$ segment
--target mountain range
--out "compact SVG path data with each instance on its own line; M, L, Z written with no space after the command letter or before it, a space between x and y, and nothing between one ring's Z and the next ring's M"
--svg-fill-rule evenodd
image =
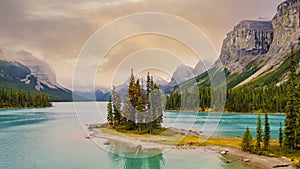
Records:
M258 19L259 20L243 20L236 25L231 32L229 32L223 42L220 56L219 58L223 65L227 79L227 86L230 88L238 87L246 85L260 85L275 84L279 85L283 82L287 80L288 68L289 63L288 60L289 55L292 49L297 52L298 48L300 25L300 0L287 0L278 5L276 14L270 21ZM209 77L207 71L183 82L176 86L171 83L171 86L175 87L179 86L183 87L192 85L195 81L200 85L209 85ZM188 68L179 67L177 70L182 70L181 74L189 76L187 72L191 72L192 70Z
M279 85L287 80L289 62L288 57L292 49L296 51L299 49L298 44L298 39L300 35L300 0L287 0L278 5L276 14L271 20L261 19L240 21L226 36L223 42L219 58L225 71L228 88L234 88L249 85L261 85L274 84ZM57 83L55 72L47 63L34 56L28 51L23 50L18 52L0 51L0 88L12 88L36 92L48 93L51 99L57 101L72 101L72 91L64 87ZM200 60L194 68L184 65L178 66L169 82L159 78L155 77L156 82L163 91L167 92L174 89L179 86L181 87L190 86L195 83L206 86L210 85L209 75L208 71L212 71L217 64L209 66L208 70ZM74 91L77 100L91 100L106 101L111 92L101 89L97 89L95 93L90 91ZM122 96L127 92L126 83L116 87Z

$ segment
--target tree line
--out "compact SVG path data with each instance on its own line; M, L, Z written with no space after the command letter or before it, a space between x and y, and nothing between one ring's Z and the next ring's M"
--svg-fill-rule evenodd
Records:
M8 90L0 89L0 108L20 108L39 107L50 107L52 106L48 96L47 94L38 93L36 94L32 94L32 93L19 90L12 90L14 89Z
M112 92L112 96L109 97L107 108L107 120L110 125L115 128L124 128L127 130L138 130L139 133L153 133L153 131L161 130L161 124L163 121L164 101L163 96L157 84L153 82L153 77L148 73L145 87L142 80L138 79L136 81L132 71L131 70L131 76L129 82L127 93L122 103L120 96L113 86Z
M279 132L279 136L278 143L279 141L279 146L292 152L294 150L300 150L300 87L300 83L297 77L298 75L297 70L298 64L295 59L295 55L292 48L289 75L288 80L286 85L285 105L284 107L286 116L285 123L285 127L283 131L281 122L280 124ZM264 135L262 130L260 114L258 115L257 122L256 134L255 149L253 147L253 142L252 137L248 126L242 138L242 143L241 145L243 150L248 151L253 151L257 153L261 153L261 143L263 142L264 147L262 149L266 151L269 150L270 134L270 128L268 120L268 113L265 114L265 120Z
M225 107L225 110L232 112L245 112L266 111L272 113L281 112L285 112L285 106L287 103L287 97L288 85L285 83L279 86L273 85L265 86L261 86L254 89L250 87L243 87L231 89L227 89L227 95ZM167 97L166 110L182 110L191 107L196 104L195 102L200 105L198 111L203 111L211 107L211 95L212 91L211 87L207 87L199 86L197 91L187 91L185 88L182 92L176 91L172 91Z

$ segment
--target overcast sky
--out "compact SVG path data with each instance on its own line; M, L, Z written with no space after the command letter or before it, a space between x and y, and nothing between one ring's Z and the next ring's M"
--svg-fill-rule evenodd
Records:
M65 86L70 88L72 85L74 66L79 53L88 39L100 28L104 25L114 20L123 16L139 12L162 12L172 14L183 18L196 25L209 39L219 54L222 42L226 35L239 21L247 19L255 19L261 17L272 18L276 11L276 6L284 0L62 0L0 0L0 48L8 48L16 50L25 50L30 52L39 58L44 60L54 68L56 72L58 82ZM178 66L180 58L183 63L192 67L196 65L198 61L191 51L181 43L173 39L166 37L154 35L145 35L143 36L131 37L116 45L107 55L108 61L100 67L97 75L96 86L100 86L109 87L112 81L119 81L111 78L112 72L121 72L141 64L139 57L152 57L149 51L140 52L139 55L133 55L134 51L155 48L152 52L157 57L174 54L178 59L169 59L168 65L166 69L169 74ZM120 66L122 58L127 58L133 60L129 63L123 60L123 64L127 63L127 66ZM128 56L136 57L138 59L128 58ZM164 79L170 78L165 76ZM118 31L122 31L121 27Z

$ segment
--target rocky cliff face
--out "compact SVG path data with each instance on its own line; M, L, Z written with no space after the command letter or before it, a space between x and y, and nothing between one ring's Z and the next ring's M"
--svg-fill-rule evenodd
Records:
M273 42L271 46L270 54L276 54L285 53L289 51L290 51L292 44L295 48L296 47L298 39L299 35L300 36L299 32L300 20L299 21L300 13L300 0L289 0L280 4L277 8L277 12L272 21L273 26L274 30L274 37Z
M240 85L244 84L261 75L266 72L271 71L279 67L288 56L287 54L290 52L292 47L295 49L299 49L298 44L298 39L300 36L299 32L300 30L300 0L287 0L278 5L276 15L273 17L272 22L274 33L274 37L268 53L267 53L255 61L262 63L261 64L262 68L255 73L246 80L241 83Z
M228 36L224 39L222 48L220 58L222 62L225 66L227 68L232 72L238 71L242 71L245 66L258 55L262 55L268 52L273 41L274 33L272 23L271 21L262 21L246 20L241 22L234 27L233 31L232 31L226 35Z
M227 34L227 36L223 43L220 59L227 69L231 72L240 72L244 71L248 64L253 60L262 67L262 68L249 78L246 82L258 76L272 67L276 68L279 65L286 59L287 53L291 51L291 47L298 48L298 39L300 35L300 0L287 0L278 5L276 14L271 21L248 21L250 20L243 21L234 27L233 31Z
M236 25L231 32L229 32L223 42L220 56L220 60L224 66L226 68L233 74L237 73L244 76L232 87L245 84L258 77L260 77L278 68L286 59L292 47L296 50L300 49L298 44L300 35L300 0L287 0L278 5L276 13L272 20L245 20ZM194 75L199 75L202 71L203 65L199 62L198 67L199 71L194 71ZM217 61L213 66L220 66L220 62ZM186 73L181 76L191 76L190 74ZM189 72L189 69L181 69L184 71ZM300 70L300 62L299 66L298 70Z

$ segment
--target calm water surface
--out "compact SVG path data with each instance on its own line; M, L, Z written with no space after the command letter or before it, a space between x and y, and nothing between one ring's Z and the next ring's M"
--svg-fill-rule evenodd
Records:
M237 137L241 137L245 131L248 126L253 136L255 136L256 127L257 121L257 114L248 114L228 113L224 113L219 116L210 116L206 113L182 112L183 113L175 112L165 112L164 115L165 116L164 121L164 125L170 127L168 126L173 126L176 128L182 128L187 129L200 130L206 133L213 133L214 136ZM284 125L285 115L281 114L268 114L271 132L271 139L278 139L280 122ZM211 124L215 124L217 126L216 130L212 131L208 128L203 128L205 123ZM261 118L262 124L264 127L264 119L265 115L261 113Z
M239 163L226 164L218 155L207 152L201 152L193 151L184 153L175 151L171 151L147 158L136 159L127 157L122 157L115 154L106 152L94 144L91 140L85 139L86 135L82 129L77 116L83 124L101 122L105 116L105 103L78 103L76 108L78 115L75 112L73 103L54 103L54 107L42 109L0 109L0 169L119 169L138 169L142 168L149 169L155 169L159 168L170 169L178 168L193 169L197 168L201 169L244 168L246 167ZM216 135L225 136L240 136L247 126L255 130L256 115L228 114L224 114L215 133ZM201 129L201 125L207 114L203 113L197 114L197 119L194 124L195 113L186 113L183 115L177 112L165 112L164 126L174 126L173 120L176 120L176 127L186 128L190 128L189 120L193 122L193 129ZM271 130L278 131L279 121L284 119L284 115L270 115L271 125ZM92 108L96 104L102 114ZM152 153L144 151L142 153Z

